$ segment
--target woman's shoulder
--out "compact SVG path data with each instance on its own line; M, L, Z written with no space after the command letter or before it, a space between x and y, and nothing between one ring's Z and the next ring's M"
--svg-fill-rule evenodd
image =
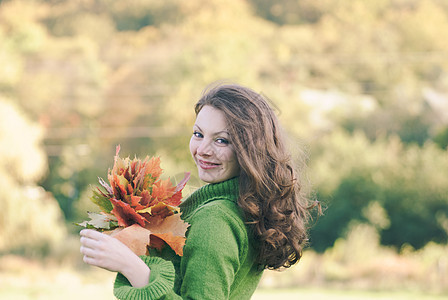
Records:
M214 237L224 238L233 240L237 240L241 249L247 249L248 237L248 233L246 225L244 221L242 212L236 203L227 199L215 199L207 203L200 207L192 213L187 221L190 225L190 228L196 232L209 233Z
M224 228L227 228L235 234L241 236L247 236L247 230L246 225L244 222L242 211L236 203L227 199L215 199L207 203L195 210L188 220L189 223L193 226L200 224L201 227L207 227L210 229L221 230L227 230Z
M217 211L242 220L242 215L243 213L241 209L235 200L223 197L216 197L205 203L200 207L199 207L197 211L202 210L206 211L210 213L213 211Z

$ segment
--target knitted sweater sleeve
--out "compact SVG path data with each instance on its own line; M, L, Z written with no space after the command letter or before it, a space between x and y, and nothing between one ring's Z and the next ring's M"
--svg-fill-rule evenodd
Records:
M149 284L144 287L140 288L134 288L129 282L126 277L119 273L117 275L114 285L114 294L119 300L130 299L136 300L159 299L163 299L163 297L173 289L175 272L174 267L171 262L165 260L159 257L143 256L139 256L151 269Z
M163 263L170 263L159 258L162 261L145 261L151 269L150 282L147 286L139 289L131 287L124 277L119 281L117 276L114 292L115 296L120 299L212 299L216 300L229 298L235 274L239 269L248 250L247 232L234 204L229 201L214 201L198 209L190 219L190 226L180 268L180 275L182 279L182 284L179 291L180 295L176 294L173 289L174 279L168 285L157 283L161 280L166 279L171 272L172 264L162 266Z

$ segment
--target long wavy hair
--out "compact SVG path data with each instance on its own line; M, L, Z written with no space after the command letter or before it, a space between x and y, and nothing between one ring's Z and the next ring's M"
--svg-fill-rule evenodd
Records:
M263 268L272 269L287 268L298 262L302 255L302 251L307 241L307 222L309 217L306 193L303 193L300 179L293 165L292 158L286 147L285 140L276 115L264 97L249 88L238 85L230 84L208 88L194 107L197 115L206 104L223 112L226 117L230 139L236 153L240 168L239 195L238 203L244 212L247 224L251 228L258 242L259 251L258 262Z

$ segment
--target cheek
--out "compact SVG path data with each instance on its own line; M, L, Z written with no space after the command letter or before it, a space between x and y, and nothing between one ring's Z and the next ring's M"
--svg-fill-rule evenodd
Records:
M191 155L194 157L196 153L197 149L197 145L195 144L197 144L192 137L190 140L189 146Z
M220 153L223 162L225 162L230 166L238 165L238 162L236 154L234 150L232 149L225 149L227 150Z

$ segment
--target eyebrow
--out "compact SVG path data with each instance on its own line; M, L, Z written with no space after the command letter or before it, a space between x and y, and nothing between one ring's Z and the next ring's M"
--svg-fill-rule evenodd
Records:
M230 135L228 131L226 130L222 130L224 131L220 131L213 134L216 135L217 135L225 133L225 134ZM196 126L200 131L204 131L196 124L193 125Z

